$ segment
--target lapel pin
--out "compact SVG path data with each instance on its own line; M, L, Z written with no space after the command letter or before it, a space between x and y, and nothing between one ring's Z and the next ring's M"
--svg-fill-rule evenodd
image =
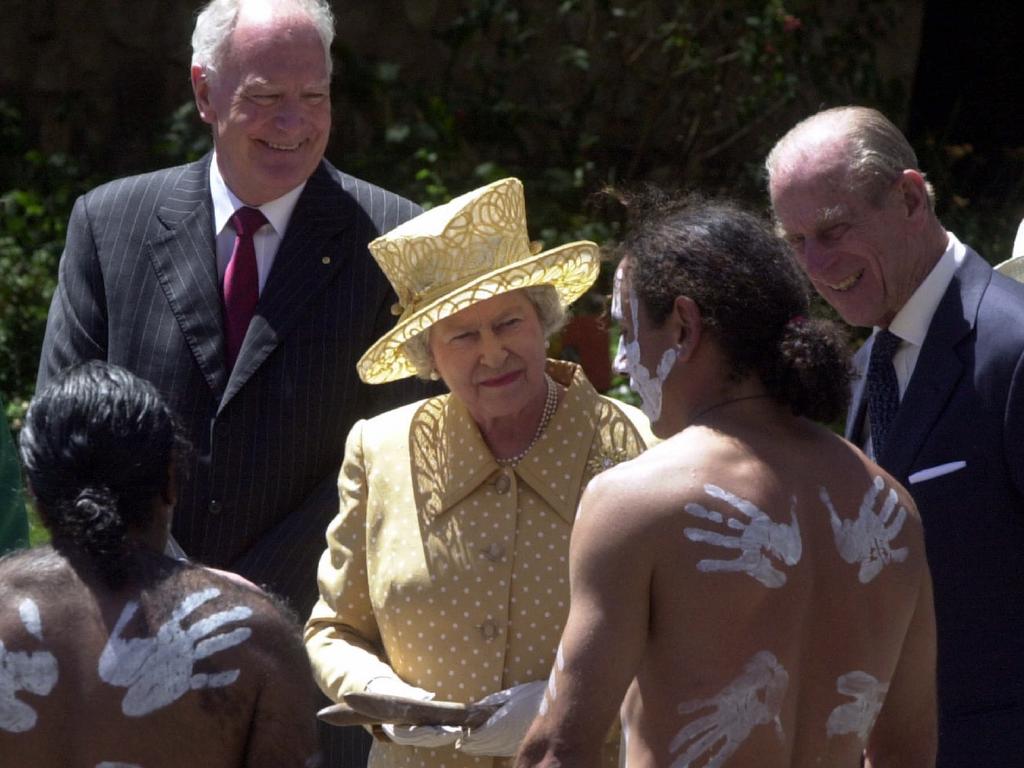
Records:
M329 256L323 256L321 260L323 265L329 265L331 262L331 257Z

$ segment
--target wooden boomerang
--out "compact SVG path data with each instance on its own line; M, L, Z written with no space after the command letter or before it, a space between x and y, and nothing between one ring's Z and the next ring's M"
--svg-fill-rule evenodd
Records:
M364 692L351 692L343 695L344 703L338 703L320 710L317 714L320 719L334 725L370 725L384 723L403 725L444 725L476 728L483 724L501 705L495 704L465 704L454 702L427 701L411 698Z

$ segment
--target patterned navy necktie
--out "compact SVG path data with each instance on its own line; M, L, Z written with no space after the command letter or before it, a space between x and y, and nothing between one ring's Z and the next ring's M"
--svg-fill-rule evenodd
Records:
M871 351L867 376L868 413L870 421L871 437L874 455L876 460L881 456L888 437L888 431L899 407L899 386L892 358L902 339L886 329L882 329L875 334Z

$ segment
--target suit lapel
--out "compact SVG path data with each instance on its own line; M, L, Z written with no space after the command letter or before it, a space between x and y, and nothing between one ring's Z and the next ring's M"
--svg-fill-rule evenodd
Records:
M965 363L960 350L960 344L973 333L979 305L990 279L984 259L968 249L967 257L955 274L936 310L902 402L890 429L895 439L888 441L879 463L896 476L905 478L964 374Z
M224 365L221 301L216 265L212 207L208 186L210 155L186 167L156 213L162 228L154 234L147 246L149 256L172 311L209 386L215 391L222 390L227 377Z
M297 203L278 251L221 402L221 410L244 385L300 318L307 312L310 302L329 285L342 264L344 252L331 244L352 222L355 203L332 179L323 161L307 183Z

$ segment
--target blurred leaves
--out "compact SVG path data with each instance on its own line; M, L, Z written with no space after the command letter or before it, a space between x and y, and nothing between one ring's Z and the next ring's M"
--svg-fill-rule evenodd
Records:
M56 283L57 265L64 241L67 220L75 198L92 183L75 159L63 154L46 155L26 145L19 112L10 104L0 101L0 159L2 171L0 190L0 303L0 390L6 403L7 416L15 428L33 390L40 347L50 300Z

